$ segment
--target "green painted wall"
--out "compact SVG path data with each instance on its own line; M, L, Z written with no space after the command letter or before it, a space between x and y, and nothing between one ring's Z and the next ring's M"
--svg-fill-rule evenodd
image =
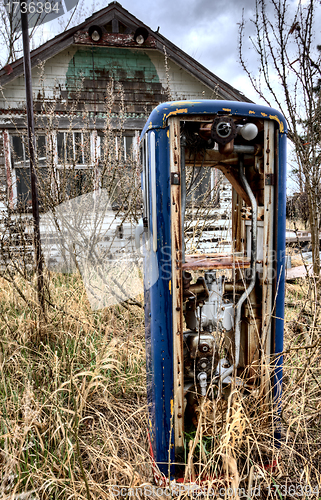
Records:
M150 110L160 102L165 100L165 92L155 67L150 58L144 51L140 50L105 47L86 47L78 49L70 60L66 74L66 98L74 99L76 90L83 79L81 96L78 108L85 108L89 110L92 104L98 111L102 111L105 102L107 85L113 78L115 91L115 112L119 104L119 89L122 88L124 92L124 99L127 111L136 114L140 114L147 110Z
M155 67L151 60L146 53L140 50L112 48L108 47L87 47L78 49L70 61L66 76L66 81L80 77L81 75L86 78L93 78L94 71L96 77L107 74L109 78L113 77L115 81L123 78L125 71L127 78L133 80L142 76L141 72L144 71L144 79L152 83L156 82L159 83L159 78Z

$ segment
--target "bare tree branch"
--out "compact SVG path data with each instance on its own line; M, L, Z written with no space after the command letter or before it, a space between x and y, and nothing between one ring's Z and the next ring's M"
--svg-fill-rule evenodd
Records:
M321 51L317 49L314 36L317 25L316 15L320 15L321 5L313 0L303 4L300 0L297 6L288 0L256 0L255 16L251 21L255 33L250 39L257 58L257 69L253 70L245 58L244 38L246 25L243 16L239 30L239 56L241 64L257 94L270 106L277 106L281 111L287 120L290 138L294 145L301 191L305 191L308 199L314 270L315 275L320 276L319 237L321 206L320 173L321 166L320 107L320 90L316 86L320 72Z

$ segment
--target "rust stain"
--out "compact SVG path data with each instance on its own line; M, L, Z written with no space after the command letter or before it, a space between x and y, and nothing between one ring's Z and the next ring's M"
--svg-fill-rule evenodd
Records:
M12 66L9 64L8 64L1 69L5 70L7 75L10 75L13 71Z
M171 235L172 247L171 251L172 271L172 278L173 284L172 288L173 324L173 344L174 376L174 400L173 405L174 427L174 438L176 451L183 449L184 443L184 419L180 418L184 402L184 397L183 392L184 382L183 378L184 374L182 369L183 363L183 313L182 309L183 293L182 281L181 260L181 185L171 184ZM170 169L171 173L180 173L180 122L179 117L172 117L169 123L170 133ZM177 109L168 115L174 115L187 112L187 109Z
M276 215L274 212L274 185L264 183L264 212L263 255L263 276L262 301L261 322L258 326L262 333L262 337L259 343L262 347L262 352L265 352L266 358L261 357L261 366L262 372L261 387L267 402L270 389L269 382L270 376L265 370L264 364L269 362L269 358L271 351L271 345L272 341L271 332L271 316L273 308L272 295L273 288L270 279L271 270L273 269L273 225ZM265 154L264 165L264 175L274 175L274 127L273 121L265 121L264 126L264 150ZM270 116L269 118L274 119L275 117Z
M284 132L284 125L282 121L275 115L269 115L269 118L278 122L279 124L281 134L282 133Z
M135 42L132 34L110 33L103 33L102 36L98 42L93 42L87 31L80 31L80 30L74 34L74 43L77 44L93 45L100 46L110 46L129 47L140 48L141 46ZM144 48L156 48L156 41L154 37L150 33L148 37L144 44Z
M174 161L175 165L177 165L179 161L179 156L178 149L175 150L175 148L173 153Z
M257 333L261 328L261 322L259 317L252 317L250 320L248 324L247 323L248 329L248 357L247 364L250 365L250 374L253 376L257 375L257 371L259 367L258 362L259 364L259 351L258 346L260 341L259 341ZM255 306L252 309L255 316L256 316L257 312Z
M180 218L180 211L179 207L180 203L180 193L179 193L177 188L180 188L180 186L173 186L173 195L172 202L173 208L175 205L175 213L176 215L174 221L173 219L174 238L175 246L176 250L180 248L181 239L180 238L180 226L179 222Z
M172 111L167 114L169 115L164 116L164 124L165 122L170 116L174 116L178 114L184 113L188 113L188 109L186 108L182 109L178 109L178 108L174 111Z
M210 257L208 254L204 255L186 256L186 262L182 266L182 270L196 270L219 269L233 269L235 265L235 267L249 268L250 264L250 260L247 258L234 257L234 260L232 255L223 255L213 256L213 253Z
M185 107L188 104L199 104L202 102L200 101L174 101L176 102L169 105L174 106L176 106L180 104L184 105Z

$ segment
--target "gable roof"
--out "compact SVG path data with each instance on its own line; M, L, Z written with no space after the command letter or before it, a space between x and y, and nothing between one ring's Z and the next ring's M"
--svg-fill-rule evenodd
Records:
M159 33L152 30L120 5L117 1L113 1L105 8L95 13L80 24L58 35L37 48L30 52L32 68L49 59L70 46L81 44L102 46L133 47L140 49L150 48L164 53L164 47L168 58L191 74L209 88L217 90L221 98L231 100L251 102L246 96L230 85L222 80ZM0 69L0 85L4 86L24 73L23 57ZM94 25L102 27L104 32L100 42L92 42L88 35L88 29ZM133 35L136 29L141 27L146 29L149 35L145 43L141 46L135 42ZM112 25L121 26L123 33L119 33L119 29L109 33L105 26Z

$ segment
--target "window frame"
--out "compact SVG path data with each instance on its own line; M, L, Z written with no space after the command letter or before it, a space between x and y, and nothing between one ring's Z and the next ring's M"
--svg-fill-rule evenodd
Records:
M81 130L75 129L71 130L67 130L61 129L56 132L56 145L57 167L60 168L62 166L80 168L88 168L88 163L92 164L92 131L88 131L89 139L89 162L86 162L85 153L85 146L84 144L85 140L84 136L87 134ZM72 159L68 158L68 137L70 133L72 136ZM81 156L81 162L77 162L77 156L79 153L76 148L77 148L77 141L75 138L75 134L80 135L80 146L79 148ZM63 134L63 140L62 147L58 143L58 136ZM63 161L61 161L59 150L60 147L64 148L63 149ZM66 136L67 138L67 146L66 143Z
M12 183L11 190L12 188L12 196L13 208L17 210L21 210L21 212L28 213L32 210L32 204L31 191L30 187L26 193L20 192L22 184L19 178L22 174L21 170L26 172L24 187L26 186L27 178L30 183L30 160L27 152L28 146L28 138L26 129L19 131L9 132L9 143L10 153L9 158ZM48 174L47 163L46 165L47 154L44 157L36 158L37 167L44 171L46 168ZM14 141L16 138L20 139L20 143L22 154L22 159L15 159L16 152L15 150ZM37 141L42 137L46 138L44 146L47 153L47 136L44 131L37 131L36 134ZM36 154L40 149L37 142ZM41 210L41 199L39 203Z
M62 180L62 171L77 171L88 170L93 173L92 182L93 190L101 188L101 172L99 168L102 154L101 148L104 129L85 130L75 129L69 130L62 128L51 133L49 138L45 131L40 130L36 132L37 138L45 137L40 147L37 142L37 152L45 150L45 154L37 158L37 165L42 169L47 168L47 174L51 192L60 188ZM11 174L12 184L10 188L12 195L12 204L14 209L19 209L19 197L25 197L23 212L31 212L31 190L24 195L24 186L21 193L18 185L20 169L28 170L30 178L30 162L27 151L28 145L27 129L22 129L9 132L9 157L8 162ZM122 131L114 130L115 136L115 160L119 159L120 149L124 156L124 161L139 161L139 144L140 130L126 129ZM72 158L68 157L68 134L72 135ZM15 138L21 139L19 146L14 144ZM47 165L48 158L53 167L50 171ZM77 163L77 156L81 155L81 159ZM59 139L59 134L63 134L61 142ZM76 142L80 138L79 149ZM51 150L54 157L51 161ZM123 147L120 148L120 139ZM66 199L70 199L67 194ZM131 150L131 158L129 156Z

